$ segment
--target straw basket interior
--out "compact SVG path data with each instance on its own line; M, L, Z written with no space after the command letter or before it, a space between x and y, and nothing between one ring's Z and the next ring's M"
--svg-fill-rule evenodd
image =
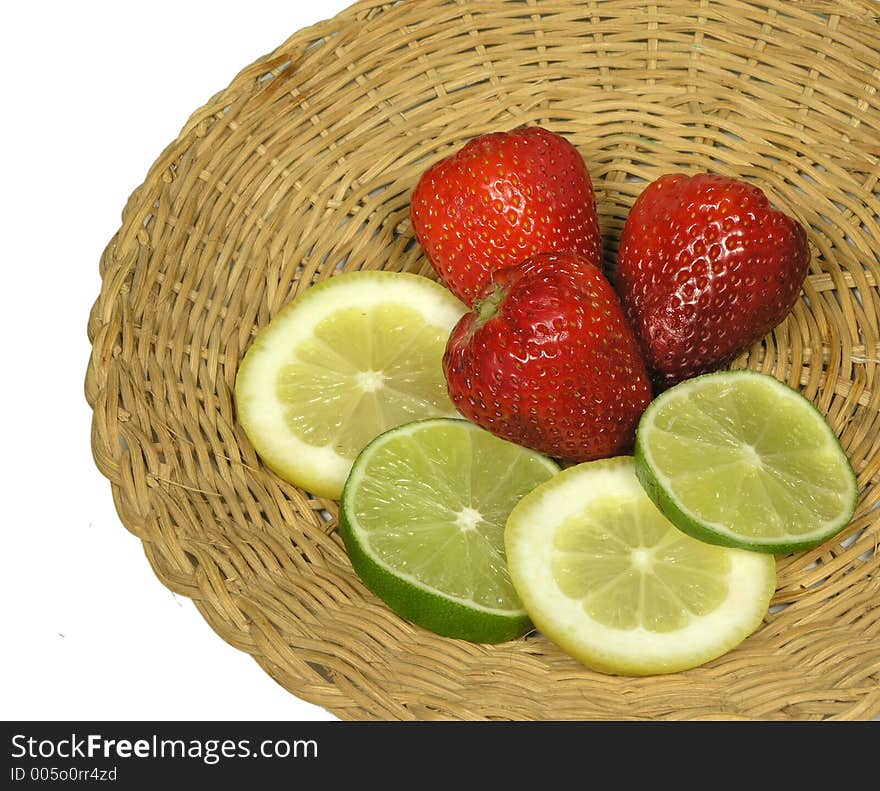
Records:
M122 524L143 542L146 556L163 585L191 599L219 637L248 654L290 693L348 720L505 719L870 719L880 714L880 369L880 6L871 0L644 2L637 0L520 0L379 2L364 0L330 20L295 33L193 113L126 202L120 228L100 259L102 286L87 324L93 352L86 375L86 396L93 410L93 456L109 483ZM858 475L861 501L846 531L816 550L778 558L779 589L764 625L738 648L707 665L681 674L643 678L610 677L586 670L537 634L494 647L434 636L401 620L359 583L337 533L337 504L292 487L264 467L238 425L231 394L238 364L255 333L301 290L342 271L385 268L434 276L409 227L409 197L421 171L477 134L536 123L565 135L582 152L595 185L608 270L614 268L619 233L629 208L647 181L672 171L711 171L751 180L808 229L813 261L801 298L785 322L733 364L772 374L812 399L838 433Z

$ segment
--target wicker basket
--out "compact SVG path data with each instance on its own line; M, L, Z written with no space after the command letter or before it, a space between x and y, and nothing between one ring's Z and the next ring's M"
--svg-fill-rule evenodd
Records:
M170 589L191 598L218 635L246 653L291 693L346 720L509 719L870 719L880 714L880 330L880 5L870 0L821 1L497 0L470 2L363 0L335 18L296 33L195 112L134 192L101 261L102 287L87 325L93 350L86 378L86 396L93 409L93 455L110 486L123 525L141 539L156 575ZM336 529L337 506L286 484L263 467L237 423L231 393L238 363L256 331L299 291L342 270L383 268L433 274L409 228L409 195L424 167L476 134L530 123L543 125L567 136L581 150L594 179L609 271L624 218L646 181L673 170L709 170L751 179L808 228L813 257L802 298L786 321L735 363L773 374L813 400L838 432L859 476L861 500L851 527L824 547L778 559L779 588L766 623L737 649L707 665L681 674L640 679L605 676L586 670L538 635L493 647L437 637L401 620L364 588L353 572Z

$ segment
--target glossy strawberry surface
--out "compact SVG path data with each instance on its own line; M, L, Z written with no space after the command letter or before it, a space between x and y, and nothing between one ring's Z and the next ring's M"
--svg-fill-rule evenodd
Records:
M656 387L663 389L681 380L723 367L782 322L796 302L808 269L810 254L805 230L796 220L774 209L761 189L746 182L711 174L667 174L648 185L635 201L622 230L615 282L627 317L634 330Z
M411 217L415 234L425 254L444 283L466 304L471 305L495 269L516 264L539 252L573 252L598 265L601 259L601 243L594 192L587 166L577 149L564 137L537 125L477 136L452 155L434 164L423 173L411 197Z
M601 270L582 257L569 254L541 253L515 266L496 271L472 309L461 318L449 338L443 363L449 394L462 415L500 437L564 460L585 461L625 452L632 446L637 421L651 399L650 383L632 331L626 321L616 293Z

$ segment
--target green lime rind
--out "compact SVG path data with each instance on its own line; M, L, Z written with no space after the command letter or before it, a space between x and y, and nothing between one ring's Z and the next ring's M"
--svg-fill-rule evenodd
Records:
M496 644L519 638L534 628L530 618L517 598L516 607L498 608L487 607L451 594L413 578L401 569L395 568L371 549L368 539L358 520L359 507L358 500L365 471L374 453L403 433L444 426L480 433L509 448L513 444L494 437L468 421L456 418L429 418L391 429L370 442L357 457L344 487L340 503L340 533L353 568L363 583L393 611L405 620L439 635L479 643ZM534 451L516 446L516 452L529 456L544 470L541 479L546 480L559 472L559 466L552 460ZM398 479L395 484L401 495L406 497L409 481ZM436 469L436 474L443 477L443 469ZM450 562L460 562L459 558L451 557Z
M815 405L796 390L772 376L751 370L726 370L705 374L682 382L658 395L645 411L637 428L634 452L636 475L648 495L664 515L679 529L697 539L717 545L771 554L787 554L811 549L821 545L842 531L851 521L857 505L859 493L856 475L839 439ZM812 443L826 455L827 480L839 483L836 495L841 504L833 517L824 519L799 505L796 516L775 511L766 517L777 526L763 534L754 519L755 509L751 507L751 518L737 521L736 487L729 468L713 473L706 456L707 446L698 440L686 458L677 457L674 464L677 475L685 474L699 475L712 484L714 498L728 504L725 514L736 514L723 522L704 518L677 488L674 477L665 473L671 462L659 454L652 431L665 410L671 416L673 401L688 410L688 401L705 388L725 386L725 398L732 407L745 402L744 388L758 385L776 400L775 410L785 408L785 419L796 416L799 434L805 443ZM804 531L803 527L808 519L815 519L815 527ZM771 413L765 417L768 422L774 418Z
M340 532L353 567L366 586L399 616L412 623L441 636L479 643L501 643L521 637L534 627L525 611L508 613L478 612L469 606L426 588L420 589L399 577L377 562L365 549L344 513L340 518Z

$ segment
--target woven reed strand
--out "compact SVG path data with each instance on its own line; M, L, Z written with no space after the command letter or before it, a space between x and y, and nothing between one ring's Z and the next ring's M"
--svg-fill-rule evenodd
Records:
M93 411L92 455L108 481L123 525L142 541L155 574L169 589L191 598L220 637L249 654L288 691L345 719L869 719L880 713L880 371L880 259L880 6L870 0L815 2L559 0L383 3L364 0L327 22L298 31L194 113L127 201L120 226L99 262L103 285L87 323L92 349L84 390ZM354 575L336 531L337 504L312 497L267 472L237 425L231 391L239 361L256 331L298 292L341 270L384 268L432 275L407 222L409 195L423 168L475 135L522 124L541 124L565 135L582 151L595 183L610 273L625 215L646 182L666 172L710 170L751 180L808 228L813 257L802 299L785 322L733 364L771 373L812 398L838 432L858 474L862 497L851 527L824 547L778 560L779 590L766 623L737 649L707 665L678 675L640 679L608 677L585 670L538 635L492 648L436 637L399 620Z

